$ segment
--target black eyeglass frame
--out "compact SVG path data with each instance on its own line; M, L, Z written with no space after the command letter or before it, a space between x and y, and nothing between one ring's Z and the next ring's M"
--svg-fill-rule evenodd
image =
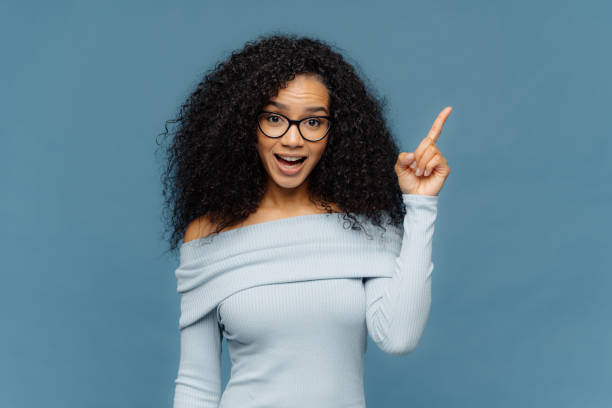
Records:
M282 114L277 112L264 110L257 116L257 122L259 130L266 136L270 138L279 138L285 135L294 123L296 124L300 135L303 139L311 142L315 142L323 140L328 134L332 126L332 121L330 116L322 116L324 115L316 116L311 116L298 120L293 120ZM277 136L270 136L263 131L260 124L259 117L264 113L269 113L277 115L282 117L286 119L289 123L289 125L285 131L281 135ZM321 138L314 140L309 139L305 138L301 131L300 126L301 122L310 119L315 119L318 118L323 118L327 119L329 124L328 128L325 133Z

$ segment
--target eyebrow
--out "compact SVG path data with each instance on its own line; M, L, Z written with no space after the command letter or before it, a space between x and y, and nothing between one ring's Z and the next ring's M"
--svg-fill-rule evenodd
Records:
M329 114L328 110L324 107L320 106L316 107L308 107L304 109L308 112L314 112L323 111L327 114ZM274 101L269 101L268 104L274 105L282 109L288 110L288 106Z

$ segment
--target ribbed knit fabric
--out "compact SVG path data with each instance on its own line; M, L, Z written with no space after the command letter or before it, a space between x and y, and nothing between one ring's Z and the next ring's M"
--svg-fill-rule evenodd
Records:
M181 315L179 321L181 345L178 373L175 383L174 408L218 407L225 408L303 408L364 408L363 363L368 334L381 350L389 354L406 355L415 349L425 328L431 304L432 242L437 211L438 196L403 194L407 211L401 228L385 224L386 232L359 216L367 231L349 229L343 213L303 215L245 226L184 243L180 249L180 261L175 273L178 291L181 295ZM230 381L221 393L221 341L225 336L232 363Z

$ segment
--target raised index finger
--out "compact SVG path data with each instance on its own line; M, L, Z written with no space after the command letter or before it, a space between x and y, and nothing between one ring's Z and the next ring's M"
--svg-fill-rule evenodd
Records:
M432 143L436 143L441 132L443 126L450 113L452 110L452 106L448 106L442 110L439 114L435 120L433 125L427 136L427 137L431 139Z

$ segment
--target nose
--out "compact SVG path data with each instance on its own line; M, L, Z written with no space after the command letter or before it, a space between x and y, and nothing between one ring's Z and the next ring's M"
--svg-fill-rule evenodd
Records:
M290 146L299 146L303 145L303 139L299 131L298 125L294 123L290 125L289 129L286 132L281 139L282 144Z

